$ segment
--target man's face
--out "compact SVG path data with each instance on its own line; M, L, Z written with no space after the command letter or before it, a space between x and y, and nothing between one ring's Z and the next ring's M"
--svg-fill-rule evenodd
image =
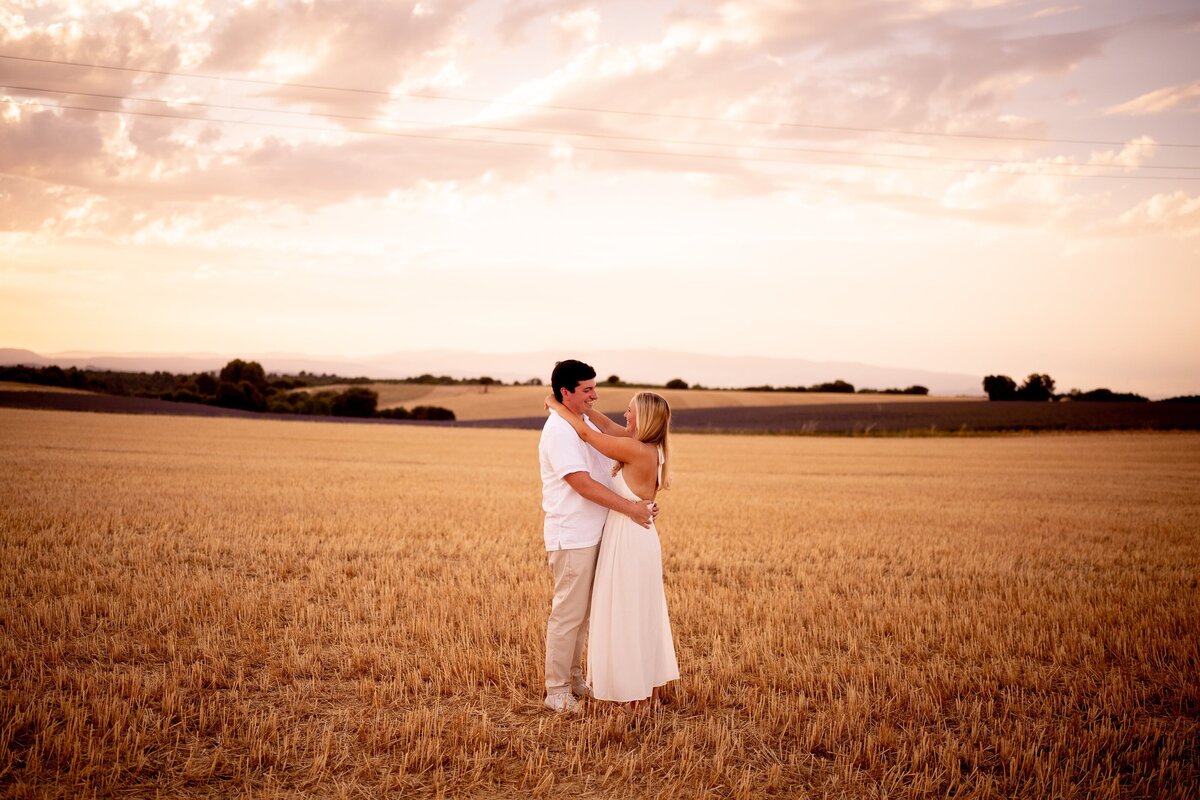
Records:
M591 411L593 405L597 398L596 383L595 379L590 379L579 383L574 391L562 388L562 401L564 406L574 413L581 416Z

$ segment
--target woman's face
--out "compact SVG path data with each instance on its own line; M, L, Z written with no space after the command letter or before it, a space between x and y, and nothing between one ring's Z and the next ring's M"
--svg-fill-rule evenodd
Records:
M637 429L636 420L636 407L634 401L631 399L625 413L626 426L625 430L631 434L635 434Z

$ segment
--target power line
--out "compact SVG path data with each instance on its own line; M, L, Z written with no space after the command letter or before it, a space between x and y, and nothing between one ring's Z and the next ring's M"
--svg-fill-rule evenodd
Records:
M324 91L353 93L392 98L398 97L548 110L620 115L688 121L698 121L783 128L794 128L826 131L984 140L1029 142L1035 143L1116 146L1131 146L1126 142L1106 140L1063 139L970 133L950 133L867 127L838 126L809 123L750 120L733 120L711 116L675 114L594 107L538 104L427 93L405 93L374 89L272 81L232 76L222 76L178 71L150 69L0 54L0 58L30 62L156 75L218 81L226 81L256 85ZM1156 143L1152 146L1168 148L1200 148L1200 143Z
M295 116L438 128L449 128L523 134L555 135L641 142L652 144L737 148L822 155L851 156L965 163L975 163L1032 166L1077 167L1087 169L1103 169L1112 165L1090 164L1075 161L1045 162L979 157L942 156L925 154L891 153L772 145L671 139L541 128L493 126L472 124L399 120L377 117L210 103L191 101L179 101L70 90L0 84L7 89L35 94L44 93L81 96L114 100L161 104L173 107L182 106L207 110L230 110ZM1126 169L1199 171L1200 166L1176 165L1130 165Z
M47 108L77 111L171 119L196 122L206 122L344 134L373 135L401 138L549 149L556 149L560 145L553 143L471 138L389 131L364 131L245 120L234 120L184 116L152 112L56 104ZM978 174L979 170L967 169L821 161L776 159L758 157L647 150L628 148L608 148L571 145L571 149L588 152L657 156L800 166L801 165L972 174ZM1014 170L989 173L994 175L1078 178L1093 178L1146 181L1151 180L1200 181L1200 177L1166 175L1158 176L1146 176L1099 173L1074 173Z

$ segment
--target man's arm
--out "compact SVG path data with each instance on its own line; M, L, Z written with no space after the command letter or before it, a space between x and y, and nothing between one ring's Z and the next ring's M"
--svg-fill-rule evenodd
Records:
M591 502L629 517L644 528L648 528L653 517L650 503L640 503L624 499L594 479L586 472L573 472L563 478L575 492Z
M562 405L552 394L545 399L546 407L567 423L580 439L605 456L613 460L628 463L642 457L649 458L653 456L653 447L627 435L622 427L620 436L610 436L591 426L579 415Z

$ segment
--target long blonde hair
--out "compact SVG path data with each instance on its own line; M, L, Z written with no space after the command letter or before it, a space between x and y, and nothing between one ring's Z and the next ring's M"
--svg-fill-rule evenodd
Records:
M633 400L636 417L636 425L635 438L639 441L660 447L663 455L661 478L658 489L668 489L670 484L669 473L670 457L669 433L671 410L665 398L653 392L643 391L634 395ZM611 472L614 476L620 471L624 464L618 461Z

